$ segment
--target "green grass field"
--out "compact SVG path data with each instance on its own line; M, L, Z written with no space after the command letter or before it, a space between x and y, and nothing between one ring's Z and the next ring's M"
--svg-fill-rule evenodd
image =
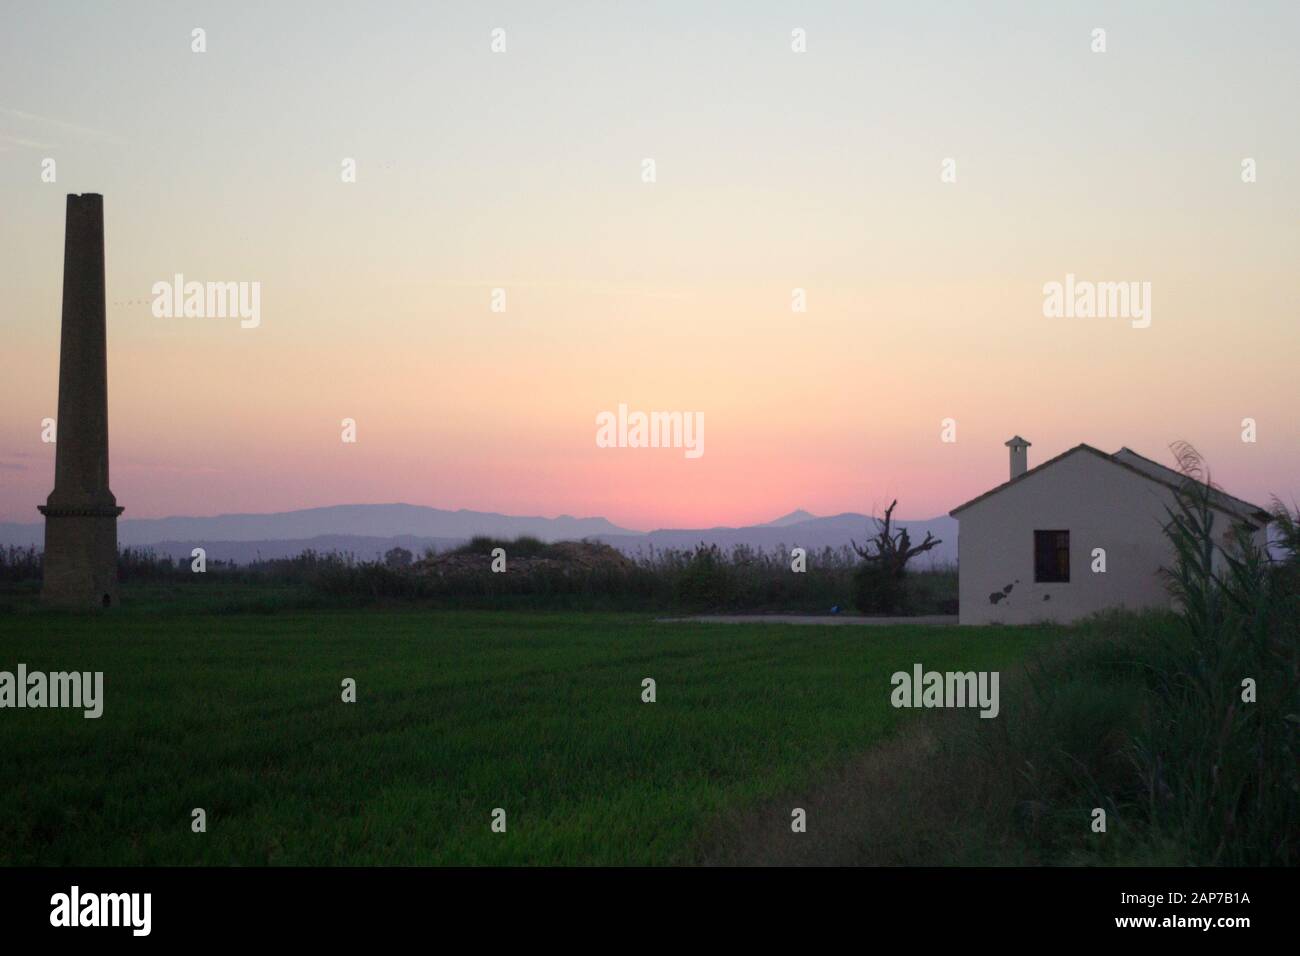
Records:
M29 613L0 614L0 669L104 671L104 715L96 721L67 710L0 710L0 864L647 864L697 862L733 816L802 785L869 749L914 712L891 709L889 675L921 661L927 669L1005 669L1061 634L1060 630L661 624L643 615L388 611L290 611L273 614L140 612L127 609L101 617ZM207 833L191 833L191 809L207 810ZM356 679L358 703L341 702L341 680ZM506 809L507 833L491 832L491 813ZM657 681L657 703L643 703L641 681Z

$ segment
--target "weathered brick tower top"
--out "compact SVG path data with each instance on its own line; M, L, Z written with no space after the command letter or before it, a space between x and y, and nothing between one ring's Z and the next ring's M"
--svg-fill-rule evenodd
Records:
M42 600L52 603L85 608L113 606L118 603L116 519L122 511L109 487L104 230L102 196L97 194L67 195L57 432L55 487L40 510L46 519Z

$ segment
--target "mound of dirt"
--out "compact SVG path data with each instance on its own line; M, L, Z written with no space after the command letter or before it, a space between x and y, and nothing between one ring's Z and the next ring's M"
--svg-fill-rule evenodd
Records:
M527 574L532 572L551 571L566 575L584 575L596 571L629 571L635 568L635 563L611 546L602 543L582 541L567 541L544 545L537 553L512 554L509 542L502 542L499 546L505 550L506 568L505 573ZM467 552L459 549L418 560L413 566L414 572L437 577L448 577L491 572L493 559L490 551Z

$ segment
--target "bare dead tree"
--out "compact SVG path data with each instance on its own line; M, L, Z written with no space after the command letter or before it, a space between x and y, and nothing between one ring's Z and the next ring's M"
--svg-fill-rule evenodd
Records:
M912 546L908 530L904 527L895 534L892 529L892 514L897 504L896 498L885 511L883 520L876 518L877 532L874 538L868 541L866 547L860 547L851 540L855 552L865 561L875 566L886 580L899 580L904 576L906 565L916 555L928 551L942 543L941 539L934 538L932 533L927 531L925 538L920 544Z

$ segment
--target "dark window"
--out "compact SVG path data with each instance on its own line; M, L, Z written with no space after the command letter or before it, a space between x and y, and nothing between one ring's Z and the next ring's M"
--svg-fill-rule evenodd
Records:
M1035 530L1034 535L1034 553L1035 581L1041 583L1068 582L1070 578L1069 543L1069 530Z

